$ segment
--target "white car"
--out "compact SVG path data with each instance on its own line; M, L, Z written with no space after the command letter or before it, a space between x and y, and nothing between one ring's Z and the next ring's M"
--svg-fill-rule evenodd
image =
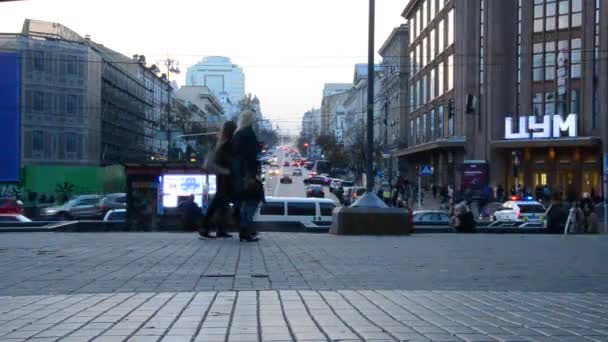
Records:
M333 178L330 183L329 187L331 192L333 192L337 190L340 187L343 180L341 179Z
M106 214L103 219L104 222L125 222L126 220L126 216L127 212L126 209L112 209L114 210L109 210Z
M32 222L30 219L22 215L16 214L0 214L0 222Z
M507 201L496 211L494 213L494 220L501 222L537 223L540 224L544 223L546 209L541 203L534 201Z

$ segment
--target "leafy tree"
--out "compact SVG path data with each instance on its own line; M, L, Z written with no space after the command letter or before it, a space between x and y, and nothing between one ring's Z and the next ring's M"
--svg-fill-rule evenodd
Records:
M75 187L74 184L69 183L67 182L63 182L65 183L60 183L56 185L55 192L59 201L60 205L66 202L70 199L74 192Z

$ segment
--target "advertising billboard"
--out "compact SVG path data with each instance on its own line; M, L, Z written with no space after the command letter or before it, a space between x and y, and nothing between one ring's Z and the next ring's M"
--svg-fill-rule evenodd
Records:
M481 161L465 161L463 165L463 186L470 189L475 190L480 190L488 184L489 178L489 174L488 163Z
M0 52L0 146L2 146L2 153L0 153L0 182L18 182L20 179L20 76L20 55L13 53L6 53Z
M185 199L190 195L194 195L195 202L201 207L203 206L203 199L206 176L201 174L178 174L174 175L168 174L163 176L162 183L162 203L164 208L176 208Z

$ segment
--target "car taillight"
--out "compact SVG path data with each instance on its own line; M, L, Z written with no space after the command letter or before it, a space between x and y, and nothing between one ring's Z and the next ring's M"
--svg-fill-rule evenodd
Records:
M521 218L521 210L518 210L516 214L516 218L519 219Z

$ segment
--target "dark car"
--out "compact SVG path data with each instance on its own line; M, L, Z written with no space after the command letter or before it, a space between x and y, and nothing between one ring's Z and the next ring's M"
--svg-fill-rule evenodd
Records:
M415 225L430 226L449 226L449 216L447 211L429 210L424 210L420 211L415 211L413 214L413 221Z
M127 203L127 198L126 193L115 193L106 195L99 201L98 206L100 214L99 215L100 217L104 217L106 213L110 210L117 209L126 209Z
M9 198L1 198L0 201L0 214L23 214L24 212L23 204L20 200Z
M312 170L313 166L314 166L314 162L306 162L305 161L304 166L307 170Z
M289 161L285 161L283 165L285 167L289 167L290 165Z
M302 176L302 170L300 169L294 169L293 172L293 176Z
M292 184L293 182L292 177L289 175L286 174L282 176L280 180L280 183L283 184L287 183L288 184Z
M312 185L308 187L308 188L306 196L308 197L323 198L325 197L325 194L322 186L318 185Z
M305 185L309 185L313 184L320 185L324 185L328 184L328 180L326 177L320 176L313 176L308 178L303 181Z

